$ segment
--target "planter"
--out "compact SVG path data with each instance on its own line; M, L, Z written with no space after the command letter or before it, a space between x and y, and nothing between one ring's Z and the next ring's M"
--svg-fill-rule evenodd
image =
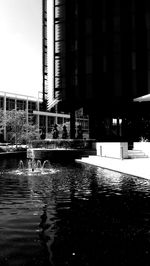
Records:
M96 147L97 155L98 155L102 157L118 158L121 159L128 158L128 143L126 142L98 142L96 143Z

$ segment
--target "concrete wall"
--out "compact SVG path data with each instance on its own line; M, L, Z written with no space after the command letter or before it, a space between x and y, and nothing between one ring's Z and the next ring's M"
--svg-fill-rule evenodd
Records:
M98 142L97 141L96 146L97 155L103 157L119 158L121 159L128 158L128 143L126 142Z
M96 155L96 151L94 150L75 149L46 149L34 148L32 149L28 149L27 152L27 158L29 159L33 159L37 160L38 159L43 160L47 159L51 161L57 161L61 162L66 161L68 162L73 160L81 158L83 156Z

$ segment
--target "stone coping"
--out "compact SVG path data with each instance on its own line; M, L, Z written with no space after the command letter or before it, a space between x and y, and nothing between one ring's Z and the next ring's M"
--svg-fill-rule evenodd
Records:
M114 171L123 173L125 174L134 176L142 178L149 179L150 181L150 158L142 158L126 159L120 160L122 159L110 158L106 158L98 156L89 156L88 158L76 159L77 162L90 164L91 165L96 166Z

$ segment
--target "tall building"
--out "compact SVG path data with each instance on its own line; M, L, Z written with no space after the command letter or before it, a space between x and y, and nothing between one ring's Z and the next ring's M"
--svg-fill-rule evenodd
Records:
M54 91L58 93L61 98L61 108L70 112L72 124L72 137L74 133L74 111L82 107L84 108L84 112L90 116L90 137L100 140L115 140L132 138L137 138L146 132L140 130L143 116L148 123L142 127L146 126L150 128L149 124L150 116L148 113L149 103L140 103L134 99L150 93L150 2L147 0L143 0L142 3L134 0L128 0L124 1L120 0L68 0L54 0L54 44L55 48L54 55L54 80Z

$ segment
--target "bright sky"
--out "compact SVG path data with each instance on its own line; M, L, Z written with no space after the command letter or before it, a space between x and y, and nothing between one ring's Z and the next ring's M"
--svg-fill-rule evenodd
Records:
M42 91L42 0L0 0L0 91L14 92L16 93L34 96L38 97L38 91Z

